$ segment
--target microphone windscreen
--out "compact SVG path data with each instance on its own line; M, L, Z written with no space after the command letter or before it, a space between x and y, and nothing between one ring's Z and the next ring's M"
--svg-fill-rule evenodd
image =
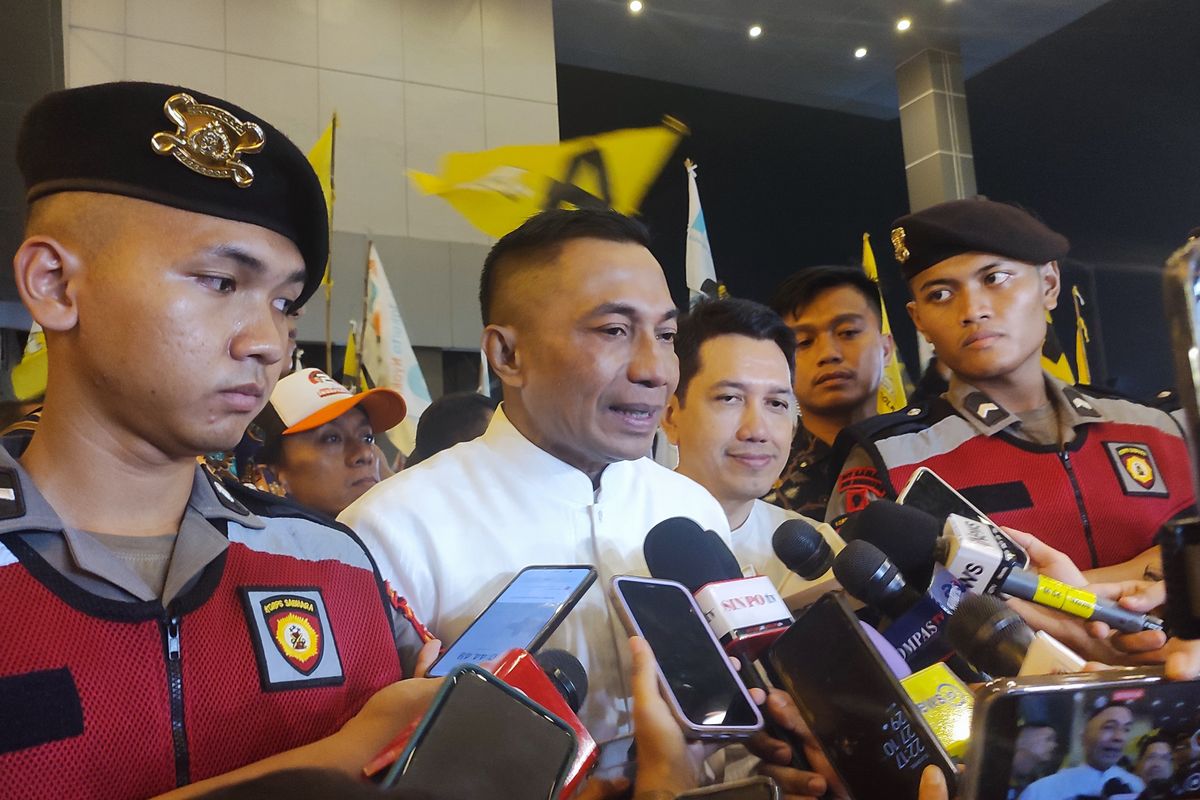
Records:
M856 540L847 544L834 560L833 567L834 575L847 592L867 605L893 618L900 616L921 599L921 595L908 586L904 578L881 550L868 542Z
M806 580L815 580L829 570L833 561L832 548L814 526L801 519L788 519L777 528L772 537L772 546L776 555L790 570Z
M694 593L706 584L743 577L739 564L727 545L715 532L703 530L694 520L682 517L674 517L658 523L648 532L643 545L644 557L651 575L656 578L678 581Z
M996 678L1017 676L1034 637L1034 633L1019 615L996 597L967 591L960 599L957 607L947 623L946 634L950 645L974 667Z
M923 511L882 499L873 502L849 517L839 531L844 541L862 540L870 543L881 550L913 586L925 588L930 584L935 562L934 553L935 545L942 533L942 525L937 518Z
M587 697L588 687L588 679L586 671L581 663L573 654L561 649L545 649L538 652L535 656L536 661L566 701L571 710L577 713Z

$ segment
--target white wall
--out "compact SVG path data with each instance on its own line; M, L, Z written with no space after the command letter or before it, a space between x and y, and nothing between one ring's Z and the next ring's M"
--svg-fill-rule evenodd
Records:
M551 0L63 0L68 87L121 79L179 83L238 103L267 119L307 152L336 110L339 118L335 178L337 196L334 215L334 341L344 342L348 320L361 315L361 291L367 239L375 240L415 345L477 348L480 326L474 286L489 240L438 198L421 196L408 184L406 168L436 173L440 154L453 151L475 151L503 145L558 141L558 122ZM301 339L324 339L324 314L319 293L301 323Z

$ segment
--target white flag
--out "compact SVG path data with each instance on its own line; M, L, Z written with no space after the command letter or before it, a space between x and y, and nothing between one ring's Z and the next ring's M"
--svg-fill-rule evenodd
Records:
M689 160L684 161L688 176L688 220L685 255L686 273L686 283L689 290L689 305L694 305L703 296L714 298L718 296L717 280L703 212L701 207L696 178L696 165Z
M407 456L415 446L415 433L418 420L431 401L429 392L376 249L373 244L369 248L367 286L367 314L361 339L361 363L370 386L389 387L401 393L406 401L407 413L404 421L386 434L393 444Z

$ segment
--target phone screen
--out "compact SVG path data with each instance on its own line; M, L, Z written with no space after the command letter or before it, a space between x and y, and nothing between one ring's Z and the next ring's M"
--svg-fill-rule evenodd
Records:
M986 775L979 781L978 800L1004 800L1008 797L1042 800L1113 797L1146 798L1200 798L1200 706L1197 702L1200 682L1169 682L1155 679L1144 683L1125 681L1110 686L1047 691L1018 692L995 699L988 711Z
M615 584L640 634L650 644L669 687L685 718L698 727L752 727L762 725L761 717L710 631L687 590L676 584L620 579Z
M947 776L953 797L954 767L907 694L865 636L851 610L838 593L828 593L813 604L771 648L769 656L784 688L793 698L853 796L861 798L888 797L916 800L922 770L931 763L939 765Z
M442 800L458 800L469 797L502 797L517 800L549 800L556 794L576 749L575 737L565 724L539 709L522 696L474 667L453 673L415 736L382 785L404 789L403 794Z
M987 524L1005 552L1006 560L1023 569L1028 565L1028 556L1024 549L1009 537L982 512L968 501L934 472L926 468L919 468L898 498L899 503L925 512L944 522L951 513Z
M549 625L569 611L572 603L595 578L595 571L588 567L530 567L522 571L435 663L428 673L429 677L443 677L461 663L481 663L494 659L515 648L532 649Z

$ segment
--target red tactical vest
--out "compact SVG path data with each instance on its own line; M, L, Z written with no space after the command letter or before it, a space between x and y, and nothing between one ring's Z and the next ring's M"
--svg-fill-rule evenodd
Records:
M96 597L66 580L13 533L0 536L0 689L0 763L0 793L19 798L143 798L219 774L336 732L376 690L402 677L389 616L374 566L361 543L342 529L283 518L268 518L265 532L229 524L231 542L226 554L209 565L197 585L171 605L170 618L158 602L122 602ZM338 548L313 547L315 537L344 538L343 556L310 560L315 552L329 554Z

